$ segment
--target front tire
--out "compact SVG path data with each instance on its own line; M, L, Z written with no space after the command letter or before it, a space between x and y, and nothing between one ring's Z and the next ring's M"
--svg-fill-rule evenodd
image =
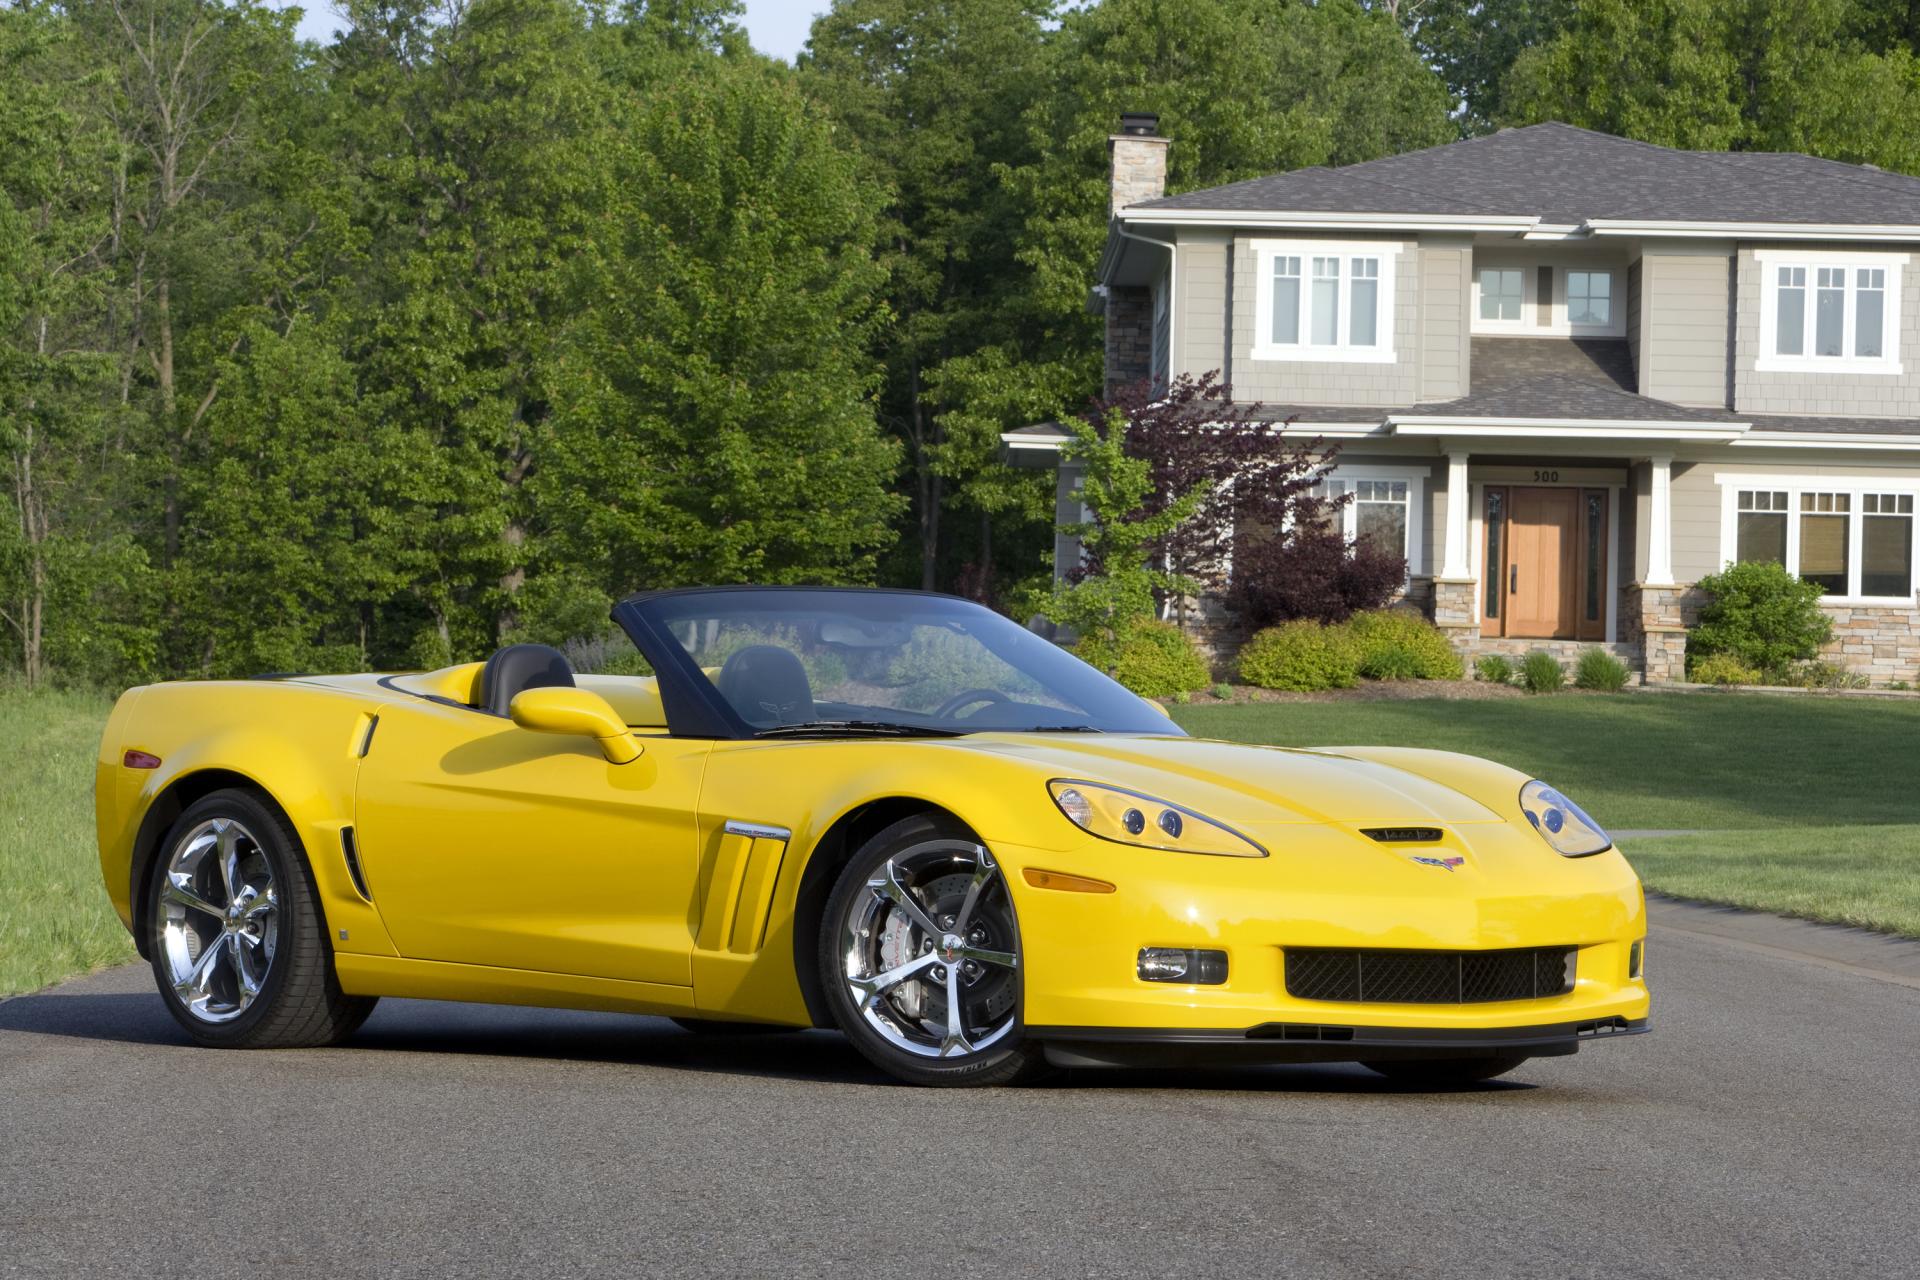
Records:
M1493 1079L1512 1071L1528 1060L1527 1055L1496 1055L1483 1057L1383 1060L1363 1062L1366 1068L1397 1083L1419 1086L1440 1087L1459 1086Z
M288 1048L334 1044L354 1032L373 1010L376 998L348 996L339 988L323 915L296 835L284 817L250 792L235 789L213 792L190 806L169 830L153 869L147 900L151 965L164 1003L177 1022L198 1044L226 1048Z
M828 901L819 937L819 968L834 1019L862 1055L887 1072L910 1083L940 1086L981 1086L1011 1083L1045 1069L1040 1047L1024 1041L1021 1011L1022 979L1018 930L1011 895L997 860L972 834L951 820L919 815L891 825L865 844L843 868Z

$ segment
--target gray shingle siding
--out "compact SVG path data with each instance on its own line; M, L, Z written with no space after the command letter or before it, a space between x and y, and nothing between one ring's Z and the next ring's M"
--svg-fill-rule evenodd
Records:
M1644 330L1645 360L1640 390L1643 395L1684 405L1719 408L1727 403L1729 251L1688 253L1649 253L1642 259L1640 292L1647 320Z
M1393 363L1364 363L1254 360L1251 355L1257 332L1254 240L1267 237L1237 236L1233 243L1229 349L1235 398L1239 400L1311 405L1411 406L1419 397L1419 246L1411 241L1382 240L1383 244L1400 244L1400 251L1389 259L1395 274L1393 327L1394 359ZM1286 239L1334 239L1351 243L1353 236L1320 237L1288 235Z
M1468 391L1472 258L1471 240L1424 236L1414 251L1418 253L1420 288L1419 310L1420 320L1417 398L1422 401L1444 401L1464 395Z
M1179 237L1176 312L1177 333L1173 355L1173 371L1197 376L1217 370L1230 379L1226 350L1230 234L1187 231Z
M1753 257L1756 249L1774 247L1807 250L1816 246L1799 243L1778 245L1742 244L1737 255L1737 316L1734 328L1734 410L1741 413L1864 417L1880 419L1911 419L1920 415L1920 267L1909 254L1902 273L1898 351L1904 371L1901 375L1842 373L1759 372L1754 366L1759 356L1761 315L1765 303L1762 265ZM1835 253L1857 252L1862 246L1839 246Z

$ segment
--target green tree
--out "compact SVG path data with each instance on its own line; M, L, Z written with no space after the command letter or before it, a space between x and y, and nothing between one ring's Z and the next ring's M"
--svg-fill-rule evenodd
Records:
M637 588L709 582L868 580L899 504L886 490L898 453L874 421L877 370L864 349L883 319L884 268L873 257L881 196L780 68L745 60L720 63L625 107L600 155L595 220L573 273L577 318L556 361L555 402L536 479L545 562L601 598Z

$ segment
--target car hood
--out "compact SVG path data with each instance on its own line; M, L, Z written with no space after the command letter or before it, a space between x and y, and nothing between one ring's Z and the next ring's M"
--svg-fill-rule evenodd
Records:
M1344 754L1184 738L1114 735L1023 734L968 737L943 744L1027 760L1050 776L1108 784L1174 802L1232 824L1292 823L1445 824L1505 821L1509 818L1461 791L1396 765Z

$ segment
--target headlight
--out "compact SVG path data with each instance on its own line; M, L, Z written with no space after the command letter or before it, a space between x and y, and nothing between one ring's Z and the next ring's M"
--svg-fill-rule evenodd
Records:
M1531 824L1556 851L1566 857L1582 857L1602 852L1613 846L1610 837L1592 818L1561 793L1540 780L1531 780L1520 791L1520 806Z
M1083 830L1103 839L1135 846L1181 852L1241 857L1266 857L1266 849L1220 823L1184 807L1152 797L1101 784L1069 779L1054 779L1047 785L1060 811Z

